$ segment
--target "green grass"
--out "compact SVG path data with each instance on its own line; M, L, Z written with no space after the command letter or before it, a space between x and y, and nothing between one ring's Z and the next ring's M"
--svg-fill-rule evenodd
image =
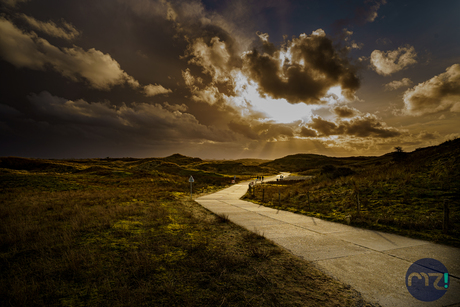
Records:
M191 159L188 165L184 156L171 156L167 161L148 159L99 159L67 161L45 161L45 167L37 160L15 158L8 160L7 168L0 169L0 306L306 306L366 306L357 292L318 271L310 264L298 259L259 235L247 231L229 222L227 216L216 216L188 198L190 173L195 176L195 193L210 193L227 186L233 177L195 169L196 159ZM168 169L180 170L167 173Z

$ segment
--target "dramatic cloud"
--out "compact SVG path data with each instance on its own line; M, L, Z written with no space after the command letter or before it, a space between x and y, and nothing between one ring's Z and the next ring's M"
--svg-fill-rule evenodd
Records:
M144 86L144 94L149 97L161 94L165 94L172 93L172 90L164 88L163 86L155 84L155 85L150 84L146 86Z
M267 95L276 99L285 98L289 103L324 104L320 99L325 96L330 88L336 86L341 86L342 94L349 99L353 97L360 84L354 68L345 57L335 50L332 41L328 38L323 30L319 29L309 35L301 34L298 38L294 38L279 50L273 50L268 40L268 35L261 36L265 49L271 51L262 53L255 49L244 54L243 59L244 64L243 70L250 79L258 84L260 96Z
M286 140L293 137L294 133L293 129L290 125L280 124L268 123L264 123L259 125L254 128L258 133L261 139L269 141L275 141Z
M218 89L212 84L203 87L203 80L199 77L194 77L191 73L189 68L184 71L182 71L182 75L184 79L185 84L192 94L191 99L198 102L203 102L212 105L219 101L221 101L222 95Z
M340 120L336 123L325 120L318 116L316 117L312 117L312 122L307 124L308 128L316 130L319 136L343 135L363 138L368 137L387 138L396 137L401 134L397 129L388 127L383 123L379 122L377 118L373 115L368 114L365 116L353 118L347 121L343 120Z
M360 113L359 111L346 105L339 105L331 108L331 111L339 117L344 118L348 118L353 117Z
M233 67L229 64L230 59L230 55L227 49L225 42L220 41L219 37L213 37L209 42L205 42L203 38L196 39L193 43L188 46L188 56L192 57L189 63L193 63L202 67L203 67L203 73L209 74L213 79L215 81L225 82L229 80L229 74Z
M74 81L86 80L91 87L102 90L107 90L116 85L128 84L134 88L140 87L139 82L122 70L118 62L109 55L93 48L86 51L80 47L76 46L72 48L59 48L51 44L46 40L37 36L35 33L26 33L19 29L9 21L0 17L0 30L3 34L0 37L0 56L7 61L19 68L24 67L37 70L44 70L48 67L51 67L62 75ZM158 86L148 85L144 89L145 94L149 96L164 93L164 88L160 89Z
M4 0L0 1L1 2L2 2L11 7L15 7L18 3L30 1L28 0Z
M410 86L413 82L408 78L404 78L400 80L396 80L384 85L385 86L385 90L390 91L398 89L402 87L406 87Z
M121 134L130 137L152 140L161 140L170 139L177 142L184 139L195 140L227 141L232 139L231 135L227 132L210 128L199 123L197 119L191 114L181 112L177 110L171 111L158 104L134 103L129 106L124 104L118 108L107 103L97 102L87 102L81 99L74 101L52 95L45 91L38 94L31 94L28 98L35 108L41 121L45 121L52 125L62 124L69 125L76 125L83 131L87 133L97 133L98 129L102 131L110 130L117 135Z
M172 105L167 102L164 102L163 104L165 108L169 110L174 111L186 112L188 109L188 107L184 104L176 104Z
M259 140L259 135L253 131L249 123L239 122L232 121L228 124L228 128L233 131L242 135L249 139L255 140Z
M307 128L303 126L302 128L301 126L300 136L305 137L317 137L317 132L315 130Z
M447 29L410 32L410 22L403 23L403 14L388 16L389 9L383 0L355 0L333 6L319 0L314 6L298 1L227 0L223 1L143 0L87 1L81 11L82 1L0 0L0 69L6 77L1 82L0 122L1 150L4 154L49 157L132 156L143 157L167 155L175 152L209 158L241 158L246 157L275 158L299 152L310 152L332 155L382 155L400 144L407 150L443 139L454 132L456 114L446 112L423 118L394 118L403 114L421 115L440 111L460 112L457 66L433 73L416 86L410 80L419 80L418 69L407 69L422 61L415 51L433 55L424 65L429 72L445 62L444 68L457 62L453 42L444 38L454 37L454 26ZM426 7L417 10L418 19L435 25L441 16L454 20L444 5L439 14L434 14ZM361 89L358 71L363 67L385 76L397 76L382 82L377 74L367 80ZM415 9L416 5L393 2L390 11L399 13ZM393 112L401 98L405 90L404 109ZM316 28L305 29L305 20ZM319 27L328 26L331 30L327 34ZM372 45L379 46L366 51Z
M47 34L51 36L66 39L71 40L78 36L80 33L73 25L63 20L61 21L62 27L57 26L53 21L44 22L37 20L33 17L23 14L19 16L28 23L32 27L37 30Z
M403 111L405 114L416 115L422 115L449 110L452 112L460 112L460 64L454 64L446 69L446 72L440 74L434 77L429 80L419 84L408 90L404 94L404 103L405 105Z
M266 122L264 123L256 120L241 119L237 120L233 120L228 124L228 128L232 131L237 133L241 135L250 140L263 141L270 142L283 140L287 140L293 138L295 134L294 132L295 128L295 124L283 124L271 122Z
M16 27L8 20L0 18L0 29L2 33L0 40L0 55L6 60L17 67L23 67L44 70L48 64L64 76L76 81L82 77L88 81L94 88L103 89L109 89L112 85L121 84L127 82L133 83L137 82L120 69L119 64L108 55L94 49L86 51L79 47L60 49L52 45L47 41L37 36L33 33L25 33Z
M0 29L2 34L0 37L0 55L4 59L17 67L25 67L33 69L43 69L46 62L46 56L38 50L37 42L38 38L34 33L28 34L24 33L16 27L9 21L3 18L0 18Z
M385 75L390 75L396 72L400 71L404 69L410 65L417 63L415 59L417 55L413 46L406 45L408 46L402 46L395 50L386 51L374 50L371 54L371 59L370 59L372 67L378 74Z
M191 58L189 63L194 63L203 67L204 71L217 79L227 72L233 67L240 67L240 56L242 49L239 43L242 33L236 26L218 14L208 13L200 1L193 1L181 2L173 1L169 2L165 1L161 1L167 7L166 18L174 23L176 31L189 43L185 56Z

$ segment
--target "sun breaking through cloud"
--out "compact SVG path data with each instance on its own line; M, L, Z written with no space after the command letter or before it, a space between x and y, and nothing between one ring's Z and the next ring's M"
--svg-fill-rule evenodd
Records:
M361 155L382 154L397 146L419 147L442 141L459 133L455 128L460 106L459 33L455 31L457 4L450 3L444 6L391 2L380 0L354 0L332 6L326 2L310 3L299 1L221 1L139 0L104 2L51 0L40 4L35 0L0 0L0 71L2 75L0 107L0 154L30 156L80 156L159 156L178 152L210 158L255 157L271 158L301 152L341 155ZM439 17L453 21L453 26L445 28ZM417 10L417 19L408 15ZM426 24L433 25L428 32Z

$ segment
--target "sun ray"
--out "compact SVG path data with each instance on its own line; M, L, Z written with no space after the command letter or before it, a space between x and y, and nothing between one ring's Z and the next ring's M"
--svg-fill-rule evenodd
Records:
M239 71L235 76L236 91L238 96L233 98L234 103L241 108L251 108L255 111L265 114L268 120L272 120L278 123L290 123L301 120L304 121L309 121L309 119L312 115L312 111L319 106L313 106L302 103L294 104L289 103L286 99L275 99L268 96L262 97L259 92L257 84L251 82Z

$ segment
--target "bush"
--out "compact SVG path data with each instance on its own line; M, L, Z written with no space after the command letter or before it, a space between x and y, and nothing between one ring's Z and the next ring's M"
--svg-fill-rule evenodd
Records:
M329 178L334 179L347 176L352 175L356 172L347 167L340 167L336 168L335 166L331 165L324 165L321 169L321 175L324 175Z

